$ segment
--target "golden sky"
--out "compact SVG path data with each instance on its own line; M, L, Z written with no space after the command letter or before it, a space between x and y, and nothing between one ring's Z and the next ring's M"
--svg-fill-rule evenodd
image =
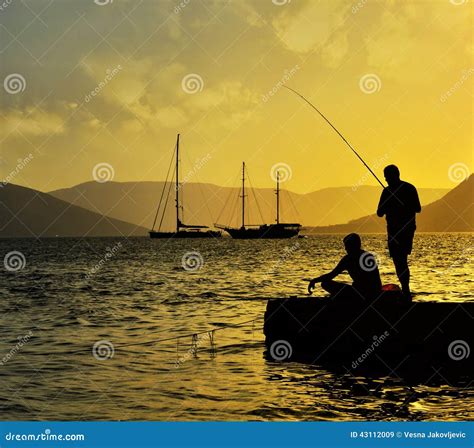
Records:
M454 187L453 167L472 171L474 57L472 29L473 1L461 0L412 1L272 0L173 0L12 0L0 9L1 64L0 177L10 176L11 182L47 191L92 180L95 165L105 163L112 167L114 181L164 180L178 130L182 134L183 174L199 164L198 180L223 185L234 185L242 160L246 160L254 186L272 186L271 166L282 164L292 174L284 188L303 193L326 187L376 183L331 128L298 98L280 86L287 84L305 95L327 115L381 177L384 164L397 163L405 179L421 187ZM18 170L18 163L31 153L33 158Z

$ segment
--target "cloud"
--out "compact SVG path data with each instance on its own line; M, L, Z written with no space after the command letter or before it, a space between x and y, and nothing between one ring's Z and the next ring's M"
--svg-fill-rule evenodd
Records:
M193 95L189 95L189 99L184 103L194 111L198 112L203 111L208 111L213 108L218 107L228 111L240 109L258 103L258 96L249 89L244 87L240 81L223 81L212 87L204 87L203 91Z
M401 8L392 7L384 10L379 19L379 25L382 31L373 38L365 40L365 45L368 65L384 72L384 76L399 80L405 84L413 82L417 83L424 82L433 69L438 69L441 63L446 67L456 67L462 60L469 61L468 53L462 54L463 47L452 44L458 40L462 43L462 33L469 28L469 15L457 14L458 9L448 2L444 4L435 1L431 4L414 3Z
M258 105L260 96L258 94L243 86L240 81L223 81L212 87L204 87L203 91L193 95L186 95L190 98L184 100L183 108L193 116L199 117L210 112L215 112L212 116L212 125L216 128L235 129L252 115L256 106Z
M12 110L4 113L0 120L0 133L9 135L40 136L54 134L61 134L65 132L65 127L63 119L58 115L54 113L45 112L38 109L27 109L23 111L17 110Z
M182 126L187 122L187 118L183 111L176 107L172 106L168 106L159 109L155 115L156 120L161 126L173 129L178 129Z
M126 65L118 64L112 64L97 58L91 58L85 63L81 64L81 66L90 79L89 86L91 92L98 86L105 84L97 96L110 103L122 105L129 105L137 101L143 95L146 84L146 73L153 73L151 61L147 59L136 61L129 61ZM110 80L106 78L109 73L113 73L113 76L109 76Z
M238 14L245 22L251 26L261 28L266 22L263 16L256 10L256 6L261 6L256 3L252 1L240 0L239 2L235 2L234 6L236 14ZM274 5L271 6L274 7Z
M277 35L284 45L290 50L299 53L307 53L322 48L330 39L333 33L344 25L344 14L348 9L347 2L344 8L344 1L338 0L316 2L308 2L299 10L295 13L291 7L284 8L283 12L273 20L273 26Z
M349 49L349 45L348 36L347 32L338 32L332 40L322 49L321 54L322 60L325 65L330 68L337 68L344 59Z
M388 72L396 73L412 54L409 50L415 43L412 29L407 20L400 20L391 13L385 10L381 18L382 29L385 30L373 39L367 39L365 43L366 47L368 64L373 67L379 68L383 68Z
M122 69L100 92L91 102L100 101L117 106L130 113L128 119L133 118L148 126L174 129L182 127L191 121L200 119L204 114L211 113L218 108L216 121L226 127L237 119L240 120L243 114L254 105L258 103L257 95L244 87L240 81L223 81L213 84L211 80L205 79L202 91L192 94L187 93L183 90L182 81L185 76L191 73L191 69L176 61L166 66L155 67L152 58L144 58L139 60L129 60ZM90 60L83 68L91 80L91 87L100 82L109 68L105 62L100 60ZM100 109L96 112L100 114Z

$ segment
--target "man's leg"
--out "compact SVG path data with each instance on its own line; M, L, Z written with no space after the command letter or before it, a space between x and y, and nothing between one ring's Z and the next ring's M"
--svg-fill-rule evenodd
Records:
M403 228L393 233L389 232L388 235L388 241L389 251L394 263L397 275L401 285L403 294L408 298L411 298L410 284L410 273L408 263L408 256L412 250L413 241L415 229L411 228Z
M406 254L400 253L393 256L393 261L395 266L396 272L400 282L402 289L403 294L408 297L411 297L411 293L409 284L410 282L410 273L408 263L408 255Z

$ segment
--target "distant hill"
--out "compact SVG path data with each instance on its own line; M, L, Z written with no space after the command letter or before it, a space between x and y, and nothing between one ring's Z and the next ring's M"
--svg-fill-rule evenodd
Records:
M107 217L83 208L76 206L45 193L19 186L8 184L0 188L0 237L33 237L74 236L131 236L146 235L147 230L130 223Z
M422 211L417 217L417 230L424 232L474 232L474 175L472 175L453 189L440 199L432 203L422 207ZM379 218L374 214L347 222L349 223L330 226L324 226L312 228L310 233L348 233L352 232L369 233L377 233L386 231L386 223L385 218Z
M104 183L88 182L73 187L49 192L53 196L76 205L95 211L99 213L149 228L151 228L159 199L164 186L164 182L110 182ZM348 221L371 213L377 205L380 193L380 187L362 186L354 189L350 187L328 188L305 194L297 194L283 189L281 195L281 221L299 222L306 226L330 225ZM203 183L185 183L180 191L184 199L184 222L188 224L203 224L212 226L214 223L240 225L240 204L238 188L224 187ZM275 221L275 197L274 190L270 188L256 188L247 192L248 215L247 222L251 224L270 223ZM174 200L174 186L171 186L170 196L162 229L172 229L175 221ZM445 189L419 189L422 204L426 204L442 197L449 190ZM257 208L255 197L259 200Z

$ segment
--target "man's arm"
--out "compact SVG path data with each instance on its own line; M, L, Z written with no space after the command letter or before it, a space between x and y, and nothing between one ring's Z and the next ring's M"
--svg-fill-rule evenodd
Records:
M386 213L387 189L386 191L385 187L381 195L377 209L377 215L380 217L384 216Z
M416 187L413 186L413 208L416 214L421 212L421 206L418 193Z

